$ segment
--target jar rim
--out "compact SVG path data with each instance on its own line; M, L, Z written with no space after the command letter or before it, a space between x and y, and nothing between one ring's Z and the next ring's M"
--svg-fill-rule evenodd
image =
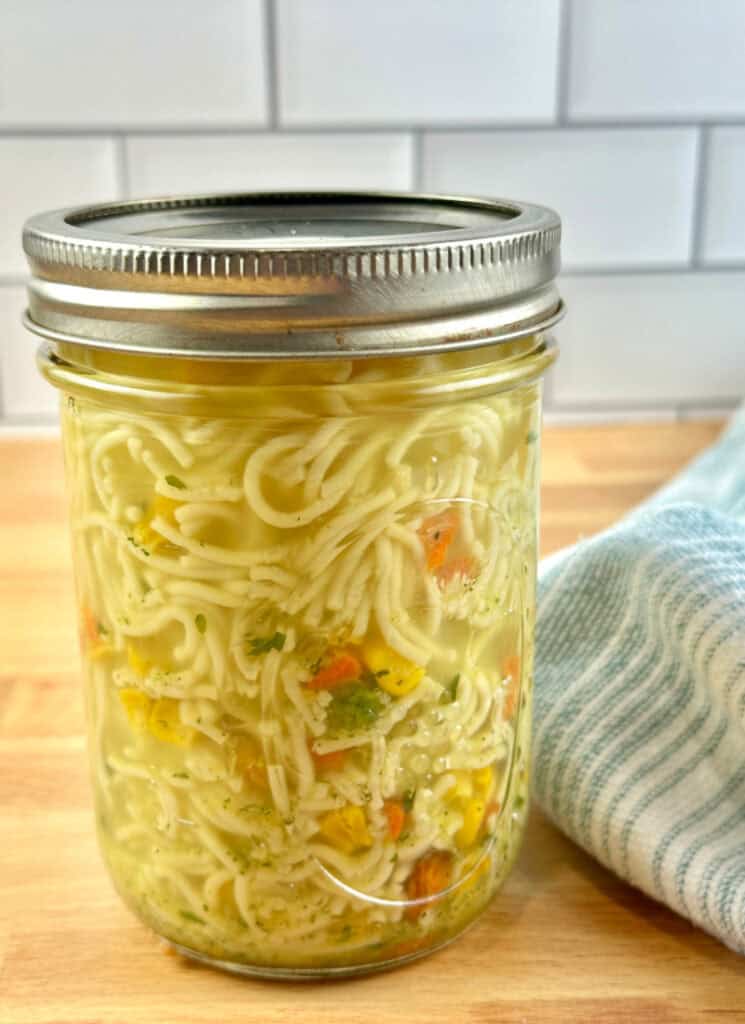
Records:
M384 192L267 192L135 200L53 211L30 218L24 229L24 246L31 270L27 327L44 337L102 348L210 358L342 358L434 352L490 344L546 328L562 315L563 307L553 282L559 269L561 224L557 213L536 204L476 197Z

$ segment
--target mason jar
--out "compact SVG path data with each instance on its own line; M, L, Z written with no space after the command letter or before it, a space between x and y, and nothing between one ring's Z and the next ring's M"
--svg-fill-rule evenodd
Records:
M504 882L518 850L528 808L541 378L555 354L548 332L563 311L554 283L559 261L560 219L546 208L501 200L396 194L276 193L133 201L42 214L28 221L23 238L32 273L26 326L41 337L40 371L60 392L96 821L102 855L118 893L139 918L183 954L235 971L272 977L342 976L389 967L441 947L476 918Z

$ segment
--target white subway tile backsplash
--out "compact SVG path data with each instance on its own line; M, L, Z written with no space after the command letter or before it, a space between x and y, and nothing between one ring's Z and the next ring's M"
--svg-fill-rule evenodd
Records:
M702 239L702 253L704 260L714 262L745 261L745 127L721 127L712 130L709 144L704 217Z
M435 132L425 135L423 155L425 188L521 198L553 205L560 213L564 223L562 250L566 267L610 267L686 263L690 249L697 135L693 128L461 132Z
M700 414L728 409L745 391L745 331L739 315L745 275L745 0L470 0L466 5L429 0L135 0L115 5L93 0L0 0L0 267L0 425L55 421L56 395L35 371L35 341L19 324L26 297L16 282L27 272L20 237L23 220L38 210L133 195L210 191L328 188L455 191L514 197L552 205L562 214L567 320L558 330L563 354L546 388L548 417L556 422Z
M571 0L571 18L569 88L569 115L578 118L683 118L745 115L745 3L741 0Z
M13 136L0 139L0 194L8 198L0 207L0 273L22 274L27 268L21 244L22 226L27 217L43 210L86 202L102 201L117 198L118 192L114 142L107 137L87 138L73 137L35 138Z
M285 124L398 124L405 122L545 121L552 118L555 110L558 48L559 0L471 0L466 4L412 0L371 4L365 0L278 0L280 117Z
M56 416L58 402L56 390L43 380L35 365L35 356L38 340L22 326L21 318L26 305L25 288L18 286L0 286L0 387L2 394L2 413L7 418L42 418L51 420Z
M182 191L302 188L378 188L407 189L412 187L412 138L403 133L343 134L282 134L265 134L185 136L141 136L128 139L127 146L130 185L134 194L172 193Z
M86 0L35 0L24 3L12 1L2 5L2 30L5 41L0 62L0 125L92 125L241 123L264 124L267 118L264 9L262 0L134 0L114 5Z
M554 371L553 391L555 406L600 407L607 403L622 407L704 402L729 402L745 394L745 327L742 316L742 300L745 293L745 271L566 276L559 285L568 307L567 318L558 330L560 358Z

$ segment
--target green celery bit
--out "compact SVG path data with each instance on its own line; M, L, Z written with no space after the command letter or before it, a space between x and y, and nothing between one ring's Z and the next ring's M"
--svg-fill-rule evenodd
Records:
M267 653L272 650L282 651L285 643L286 635L280 632L276 632L270 637L257 637L249 638L250 649L248 653L253 656Z
M378 718L384 708L384 703L379 686L365 682L356 682L336 689L333 693L333 697L327 708L327 723L332 732L355 732L368 727Z

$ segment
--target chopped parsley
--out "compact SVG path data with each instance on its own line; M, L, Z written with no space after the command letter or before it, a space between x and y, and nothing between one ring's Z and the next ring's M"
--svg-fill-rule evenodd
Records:
M199 612L195 617L195 623L196 627L200 634L204 634L206 630L206 624L207 626L205 615Z
M185 772L175 772L171 774L173 778L185 779L189 779L190 776Z
M373 682L373 684L363 681L342 686L335 689L332 699L327 708L327 725L333 733L345 733L354 732L367 728L375 722L384 709L384 701L379 687Z
M248 653L252 656L256 656L270 652L272 650L282 651L286 640L285 634L281 632L275 632L271 637L253 637L247 638L250 646Z
M416 793L416 789L409 789L403 794L402 801L402 805L405 811L408 813L413 809Z
M526 437L526 443L531 444L535 443L538 439L539 435L537 431L531 430Z
M165 477L166 482L172 487L178 489L186 489L186 484L178 477L174 475L170 474Z
M201 925L205 925L205 921L202 918L190 911L181 909L179 912L182 917L187 920Z
M460 674L456 674L443 688L443 691L440 697L440 704L448 704L452 703L456 700L458 687L460 678Z
M150 551L136 541L133 535L128 535L127 540L137 549L141 550L145 556L150 557Z

